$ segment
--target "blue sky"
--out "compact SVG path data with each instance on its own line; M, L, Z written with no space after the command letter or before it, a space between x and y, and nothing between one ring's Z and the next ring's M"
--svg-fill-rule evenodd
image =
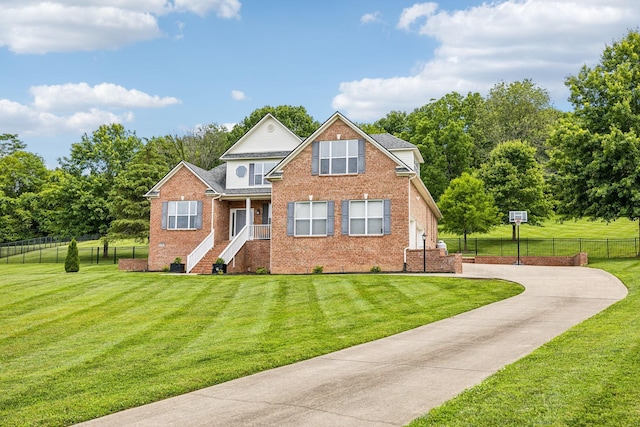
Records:
M451 0L435 2L376 0L272 1L244 0L0 0L0 133L17 133L29 150L42 156L49 167L57 166L57 158L69 155L70 146L105 123L118 122L141 137L184 134L205 123L234 124L264 105L302 105L320 123L338 110L355 122L372 122L394 110L409 111L453 91L465 94L475 90L484 95L499 81L509 82L528 78L548 90L557 109L569 109L564 77L577 73L582 65L596 65L604 47L621 38L640 23L640 3L636 0Z

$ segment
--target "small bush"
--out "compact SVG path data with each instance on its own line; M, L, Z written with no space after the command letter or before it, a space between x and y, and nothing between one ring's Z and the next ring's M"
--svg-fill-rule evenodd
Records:
M267 274L268 272L267 268L265 267L258 267L255 272L257 274Z
M173 262L173 264L182 264L182 258L180 257L176 257Z
M71 240L69 245L65 261L65 272L69 273L70 272L78 272L80 268L79 263L79 255L77 245L75 238Z
M323 266L319 265L318 265L313 268L313 274L321 274L323 271Z
M161 271L164 272L168 272L170 271L170 267L168 265L164 265L166 266L163 266Z
M381 272L381 268L379 266L376 265L372 266L372 267L370 271L372 273L379 273Z
M219 257L219 258L216 259L215 264L225 264L225 260L224 259Z

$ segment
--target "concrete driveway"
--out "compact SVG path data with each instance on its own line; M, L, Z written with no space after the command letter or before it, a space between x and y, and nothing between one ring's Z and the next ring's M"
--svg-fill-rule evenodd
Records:
M86 426L396 426L403 425L472 386L479 383L502 367L519 359L553 338L626 296L628 290L619 280L604 271L580 267L544 267L465 264L463 277L502 278L520 283L527 288L522 294L454 317L386 338L158 402L121 412L82 424Z

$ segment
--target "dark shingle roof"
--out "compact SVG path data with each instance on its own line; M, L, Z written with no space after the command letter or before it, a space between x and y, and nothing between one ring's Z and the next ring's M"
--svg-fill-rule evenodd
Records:
M370 136L378 143L388 150L401 149L413 149L417 148L415 145L394 136L388 133L382 133L380 134L371 134Z

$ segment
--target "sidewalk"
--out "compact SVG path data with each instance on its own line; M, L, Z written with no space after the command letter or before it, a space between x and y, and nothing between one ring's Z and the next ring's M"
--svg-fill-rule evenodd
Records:
M465 264L463 277L496 277L521 283L527 288L522 294L475 310L393 336L218 385L173 398L132 409L81 424L88 427L115 426L402 426L486 378L502 367L515 361L572 327L626 296L628 290L618 279L601 270L579 267L547 267Z

